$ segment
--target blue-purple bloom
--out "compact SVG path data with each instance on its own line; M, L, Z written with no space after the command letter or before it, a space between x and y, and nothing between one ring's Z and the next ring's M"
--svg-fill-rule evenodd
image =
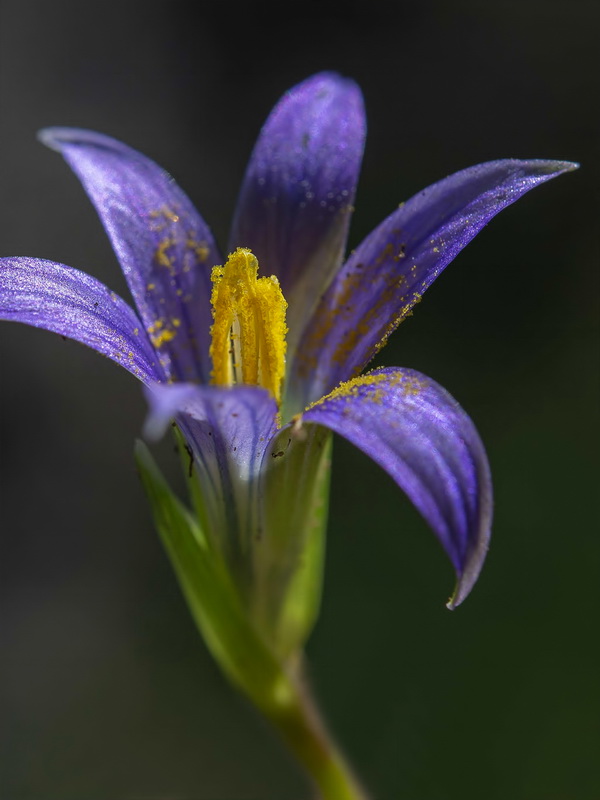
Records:
M45 328L88 345L125 367L144 383L152 407L148 430L156 432L174 417L191 453L200 489L197 509L208 544L216 549L238 580L243 602L267 604L275 598L283 604L312 524L303 508L312 508L311 469L321 468L330 430L346 438L387 471L428 522L453 564L458 580L450 608L463 601L477 578L488 546L492 508L490 474L484 448L470 418L443 388L413 369L384 368L360 375L437 276L492 217L534 187L574 167L571 163L540 160L501 160L474 166L439 181L397 208L344 261L344 253L366 133L362 93L352 81L324 72L288 91L269 116L250 159L233 222L228 252L247 247L257 258L263 274L276 276L288 304L286 372L280 396L262 385L214 385L211 358L211 268L225 263L206 223L171 177L146 157L111 138L88 131L59 128L44 130L41 141L62 153L94 203L122 267L137 310L92 277L70 267L37 258L21 257L0 259L0 317ZM293 649L311 626L305 619L300 635L281 647ZM269 628L274 610L261 608L256 615Z

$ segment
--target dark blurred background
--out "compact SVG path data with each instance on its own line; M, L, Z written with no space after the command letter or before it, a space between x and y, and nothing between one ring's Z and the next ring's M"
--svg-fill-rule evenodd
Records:
M443 607L454 581L450 566L424 523L388 478L359 453L337 440L323 615L307 649L313 681L334 730L377 800L597 800L600 796L600 727L598 449L598 3L578 0L537 0L305 3L107 2L1 0L0 253L41 256L84 269L127 297L124 280L91 205L62 159L36 142L36 130L49 124L87 127L111 134L148 154L175 175L224 244L236 195L254 139L271 106L292 84L324 68L356 78L365 93L370 129L350 243L352 247L401 201L452 171L501 156L580 160L582 168L531 193L490 225L439 279L378 361L422 370L448 388L475 420L488 451L496 484L494 541L482 577L464 606L451 614ZM223 680L196 632L156 535L134 467L131 449L146 413L139 385L124 371L87 349L47 333L4 322L0 329L1 387L1 799L15 800L305 800L311 791L269 730ZM178 473L170 445L158 451L167 473Z

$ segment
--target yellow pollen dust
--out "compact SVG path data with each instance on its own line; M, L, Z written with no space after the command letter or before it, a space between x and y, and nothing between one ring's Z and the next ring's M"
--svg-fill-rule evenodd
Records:
M213 366L212 377L213 383L220 385L244 384L261 386L269 390L279 403L285 370L286 334L288 330L285 321L287 303L282 293L278 279L274 276L258 278L258 261L249 249L239 247L228 259L225 265L213 267L211 279L213 283L211 299L214 320L211 330L212 339L210 351Z

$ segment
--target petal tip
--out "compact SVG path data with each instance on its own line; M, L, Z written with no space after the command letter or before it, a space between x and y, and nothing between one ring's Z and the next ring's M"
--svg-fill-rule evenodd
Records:
M50 127L42 129L37 132L37 139L43 144L53 150L60 151L61 147L61 133L64 129L57 127Z
M580 164L576 162L557 160L548 160L550 161L541 162L547 167L544 171L550 174L556 175L577 170L580 166Z
M486 559L490 544L493 509L492 490L489 470L487 470L483 482L483 493L481 499L481 514L477 537L475 543L466 559L462 569L457 571L457 579L454 591L446 604L448 610L454 610L467 598L478 579Z
M121 150L127 147L111 137L105 135L91 130L67 127L54 126L41 129L37 132L37 137L40 142L51 149L62 153L65 146L70 144L77 145L91 145L113 150Z
M162 438L168 426L168 421L155 415L150 414L144 423L142 430L142 434L145 439L151 442L157 442Z
M150 441L157 441L163 436L174 413L174 409L169 401L170 396L169 388L158 384L143 387L149 409L142 431L144 438ZM178 395L176 388L175 390L176 395Z
M328 96L332 98L339 98L344 97L349 98L364 114L362 92L356 81L333 70L325 70L314 74L292 87L286 95L310 97Z
M458 600L458 584L453 593L446 603L446 608L451 611L456 609L457 606L461 603L463 598Z
M95 140L99 135L91 131L82 129L58 126L53 126L38 130L37 137L40 142L51 149L60 152L66 144Z
M446 608L451 611L456 609L467 597L470 593L477 578L477 575L469 579L464 574L458 578L454 590L452 594L446 603Z
M467 563L463 572L457 574L457 581L453 592L445 606L450 610L455 610L467 598L477 581L485 560L489 546L489 527L487 534L476 549Z
M349 82L354 83L354 81L343 76L338 72L334 70L322 70L322 71L315 73L302 81L294 87L292 87L292 91L296 88L313 84L326 83L333 85L337 85Z

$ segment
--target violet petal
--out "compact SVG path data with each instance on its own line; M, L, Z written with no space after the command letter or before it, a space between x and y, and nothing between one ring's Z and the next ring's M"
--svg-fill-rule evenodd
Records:
M478 576L488 548L492 510L492 493L489 466L483 446L473 423L452 397L432 380L413 370L392 368L374 371L352 381L321 400L301 415L303 422L323 425L343 436L368 455L388 473L404 491L434 531L455 568L458 582L448 607L455 607L467 596Z
M209 349L211 268L215 263L222 263L210 231L187 197L168 174L148 158L112 138L89 131L65 128L49 128L39 134L43 142L61 153L79 178L96 208L118 258L143 322L170 378L178 380L208 380L210 369L208 354Z
M251 537L258 476L263 455L276 430L277 405L273 397L264 389L251 386L222 387L185 384L162 385L151 386L146 392L151 412L146 425L146 434L154 438L160 435L170 420L175 419L189 445L203 490L209 522L209 535L214 535L216 546L223 546L227 557L236 559L240 547L244 547L244 537Z
M259 462L276 428L277 405L272 396L263 388L251 386L219 387L188 384L159 384L148 388L146 392L150 409L145 431L151 438L159 438L172 418L189 418L206 426L201 438L188 442L203 453L219 450L224 458L232 458L235 463L236 480L247 480L254 476L260 467Z
M230 241L230 249L241 246L250 248L257 257L263 274L276 274L291 308L288 314L289 342L293 349L299 326L312 311L320 295L341 263L363 151L366 126L362 95L355 83L332 73L322 73L309 78L286 93L274 109L263 127L251 157L240 194Z
M35 258L15 257L0 259L0 319L11 320L49 330L87 345L116 362L148 384L164 379L156 354L137 315L129 305L99 281L84 273L61 264Z
M482 164L457 173L429 187L402 205L372 232L351 255L337 275L308 325L290 370L290 391L298 406L303 406L360 372L386 342L389 335L408 314L438 275L494 216L534 187L577 166L568 162L503 160Z

